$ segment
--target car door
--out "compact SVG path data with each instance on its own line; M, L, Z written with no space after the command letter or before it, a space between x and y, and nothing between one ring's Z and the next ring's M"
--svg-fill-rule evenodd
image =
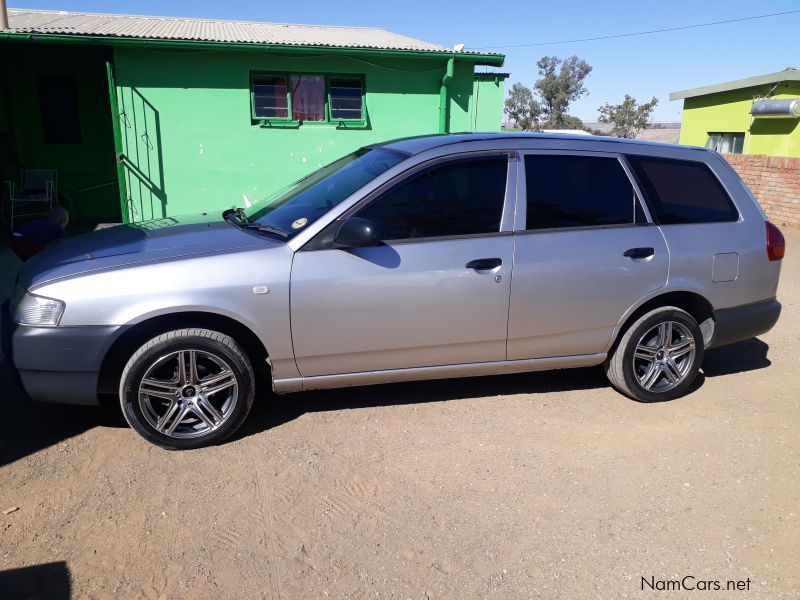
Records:
M669 261L666 244L658 227L652 223L623 158L610 153L541 151L524 154L515 230L515 259L509 316L508 359L521 359L595 354L606 350L615 327L628 309L643 297L666 285Z
M315 238L294 256L291 280L291 310L292 336L298 369L303 377L505 360L513 244L513 211L515 197L516 163L507 155L497 153L490 155L462 155L417 166L368 197L340 218L358 217L372 221L382 242L375 247L338 249Z

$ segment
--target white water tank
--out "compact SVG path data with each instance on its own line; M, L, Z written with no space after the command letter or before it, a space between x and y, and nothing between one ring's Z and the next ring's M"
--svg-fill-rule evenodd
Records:
M775 99L755 100L752 105L751 112L753 118L800 118L800 98L791 98L787 99Z

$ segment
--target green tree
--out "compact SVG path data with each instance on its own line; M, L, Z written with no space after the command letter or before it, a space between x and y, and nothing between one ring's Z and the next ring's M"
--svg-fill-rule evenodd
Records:
M583 83L593 68L584 60L574 55L568 58L563 59L553 56L546 56L537 61L540 77L534 85L542 101L545 120L543 128L558 129L568 128L566 120L569 104L589 93Z
M609 135L616 137L633 139L642 130L651 126L651 115L659 101L654 96L649 103L638 104L635 98L626 94L623 103L616 105L606 103L597 110L600 114L598 121L604 123L611 124L612 128Z
M545 129L583 129L583 125L579 118L568 115L568 108L572 102L588 93L584 81L593 68L586 61L575 56L564 59L546 56L537 61L540 78L535 82L533 90L520 83L514 84L505 103L505 111L508 117L522 129L526 131Z
M509 93L508 97L505 101L505 111L508 116L518 127L524 131L533 131L537 129L539 124L539 118L542 112L542 107L534 97L531 89L520 83L515 83Z

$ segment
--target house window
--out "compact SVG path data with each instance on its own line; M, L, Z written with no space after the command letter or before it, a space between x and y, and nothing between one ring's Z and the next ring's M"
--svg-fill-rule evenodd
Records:
M290 74L253 73L251 79L251 119L264 125L279 126L283 123L297 125L305 123L323 123L363 125L365 120L364 91L363 77L351 75Z
M45 144L80 144L82 140L77 92L75 79L70 76L55 75L41 77L38 83L39 103L44 139Z
M253 117L258 118L267 118L288 119L289 115L288 108L288 89L286 76L280 75L253 75L252 81Z
M363 95L362 82L360 78L331 78L329 85L330 109L330 116L332 121L348 120L355 121L362 121L362 109L363 105L362 100Z
M743 150L744 140L745 133L731 132L710 132L706 147L721 153L730 153L741 154Z
M292 120L297 121L325 121L325 77L320 75L292 75L291 80Z

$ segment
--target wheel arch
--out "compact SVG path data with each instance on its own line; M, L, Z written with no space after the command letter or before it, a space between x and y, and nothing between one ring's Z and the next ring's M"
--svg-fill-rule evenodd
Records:
M258 378L259 370L264 367L269 356L267 349L257 335L245 324L229 316L216 313L197 311L183 311L157 315L145 319L132 325L116 338L107 351L100 368L97 390L99 396L117 394L120 376L130 356L141 346L154 337L171 330L195 327L209 329L228 335L238 342L246 353Z
M621 319L612 335L606 351L611 356L621 337L631 324L649 311L665 306L674 306L687 312L696 320L703 334L704 345L707 347L713 338L715 323L713 306L708 299L696 291L686 289L662 291L656 295L641 300L638 304L633 306Z

